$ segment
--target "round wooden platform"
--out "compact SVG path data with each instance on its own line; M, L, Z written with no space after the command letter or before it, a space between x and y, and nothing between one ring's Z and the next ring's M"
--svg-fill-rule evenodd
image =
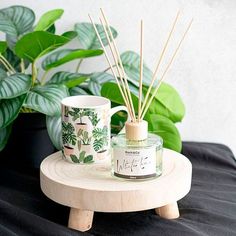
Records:
M41 189L49 198L61 204L71 207L71 212L69 222L70 227L84 231L91 227L93 214L94 211L107 212L124 212L137 211L155 208L160 208L155 211L165 218L176 218L179 216L178 209L176 202L187 194L190 190L191 182L192 167L190 161L182 155L176 152L164 148L163 157L163 173L161 177L151 180L140 181L124 180L111 176L110 163L104 163L85 165L79 165L70 163L63 160L61 152L54 153L48 157L42 162L40 170Z

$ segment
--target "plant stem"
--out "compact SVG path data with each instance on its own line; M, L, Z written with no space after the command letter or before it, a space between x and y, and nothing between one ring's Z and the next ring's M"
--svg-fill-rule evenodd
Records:
M8 61L4 56L0 54L0 59L1 57L2 61L6 62L4 63L7 64L10 70L14 73L16 73L15 69L14 69Z
M25 73L25 68L24 59L21 58L20 66L21 68L21 72L24 73Z
M31 68L32 72L32 86L33 86L36 80L37 76L37 71L35 65L35 61L33 61L32 64Z
M46 70L48 71L45 71L41 79L41 85L44 85L45 83L46 77L48 73L50 70Z
M110 67L106 68L103 72L106 72L110 70L112 68ZM116 66L117 65L113 65L111 66L115 68Z
M78 72L81 65L83 61L83 59L80 59L76 68L76 72Z
M23 107L21 107L20 112L23 113L34 113L35 111L29 108Z
M11 75L12 73L12 71L11 70L8 66L1 58L0 56L0 61Z

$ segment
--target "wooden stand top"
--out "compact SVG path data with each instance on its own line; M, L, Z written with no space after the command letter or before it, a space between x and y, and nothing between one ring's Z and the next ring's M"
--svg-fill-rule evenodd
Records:
M40 169L41 188L45 195L56 202L74 208L94 211L107 212L123 212L136 211L160 207L176 201L182 198L189 192L191 185L192 166L189 160L184 156L178 153L168 149L164 149L163 156L163 172L162 176L151 180L139 181L125 180L111 176L111 170L110 163L105 163L81 165L67 162L63 160L61 152L56 152L45 159L42 163Z

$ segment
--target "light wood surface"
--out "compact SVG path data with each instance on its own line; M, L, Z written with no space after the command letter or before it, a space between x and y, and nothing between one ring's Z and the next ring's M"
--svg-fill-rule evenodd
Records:
M191 181L192 167L190 162L187 158L180 154L164 148L163 157L163 173L161 177L152 180L140 181L135 181L119 179L111 175L110 163L104 163L85 165L79 165L70 163L63 160L61 152L54 153L45 159L41 165L40 172L41 188L45 195L56 202L72 208L69 221L69 227L84 231L91 227L93 215L93 211L104 212L126 212L139 211L148 209L159 208L158 212L161 217L169 219L177 218L179 213L178 210L177 201L185 196L189 192L191 185Z
M156 213L160 215L162 218L169 219L175 219L179 217L179 211L177 202L174 202L169 204L155 209Z
M68 222L68 227L71 228L79 230L84 232L85 231L89 230L92 226L93 217L94 213L93 211L82 210L74 208L71 208Z

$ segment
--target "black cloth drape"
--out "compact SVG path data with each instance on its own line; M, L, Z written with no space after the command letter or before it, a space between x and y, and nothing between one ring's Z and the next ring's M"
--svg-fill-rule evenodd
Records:
M192 187L190 192L186 197L179 201L179 205L181 217L176 220L168 220L162 219L151 210L129 213L95 213L92 229L84 233L66 228L69 212L69 208L55 203L42 194L40 189L39 180L39 171L20 168L12 163L11 167L0 162L0 235L6 236L11 235L40 235L44 236L49 235L61 236L78 235L118 235L122 236L129 235L182 236L192 236L196 235L203 236L207 235L232 236L236 235L236 162L232 153L227 146L216 144L188 142L183 144L183 154L189 158L193 165L193 172Z

